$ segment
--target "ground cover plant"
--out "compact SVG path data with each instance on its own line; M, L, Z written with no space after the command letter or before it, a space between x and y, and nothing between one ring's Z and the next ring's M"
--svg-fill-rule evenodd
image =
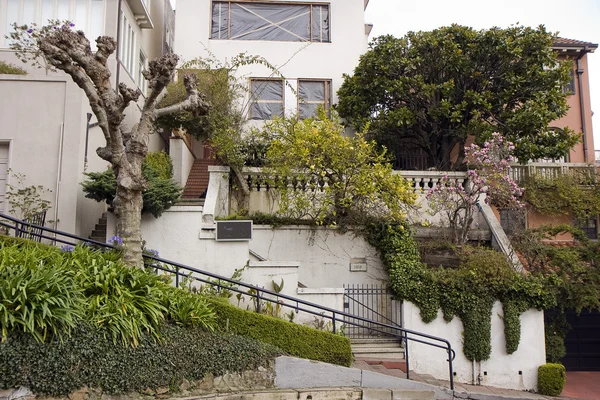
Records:
M206 374L221 375L227 372L240 372L269 364L277 355L286 354L345 365L351 364L352 356L348 338L294 324L283 320L241 310L211 296L209 290L194 292L170 286L170 278L125 265L120 251L104 252L84 246L64 246L60 248L0 235L0 388L4 389L25 386L40 394L63 396L82 387L96 387L107 393L123 393L159 387L173 387L183 380L201 380Z

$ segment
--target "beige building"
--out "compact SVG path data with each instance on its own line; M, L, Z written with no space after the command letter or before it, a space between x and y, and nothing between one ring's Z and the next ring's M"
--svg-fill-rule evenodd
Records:
M97 156L95 150L104 144L104 138L91 113L87 99L69 77L61 73L48 73L44 70L21 64L10 49L10 39L3 38L11 32L11 23L44 25L50 19L69 20L75 24L75 29L83 30L89 39L104 35L118 38L118 51L108 60L114 86L123 81L130 87L146 90L146 83L141 73L148 61L172 50L174 30L174 15L169 0L0 0L0 60L23 66L29 75L0 75L0 209L4 212L10 210L5 200L6 184L11 184L11 175L7 170L26 175L25 185L41 185L53 191L44 195L52 204L46 219L56 221L53 226L61 230L85 236L89 235L105 209L103 204L85 198L79 184L85 179L84 172L105 170L109 164ZM138 119L143 96L138 104L133 104L127 109L126 123L131 127ZM158 150L165 147L165 141L158 135L152 135L150 150Z

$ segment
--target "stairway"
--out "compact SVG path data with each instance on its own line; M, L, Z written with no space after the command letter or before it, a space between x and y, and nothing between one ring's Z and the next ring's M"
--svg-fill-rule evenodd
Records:
M371 361L379 360L389 362L404 362L404 347L399 343L398 339L390 338L367 338L365 339L351 339L351 345L353 354L356 360Z
M107 214L105 211L102 215L91 234L88 238L102 243L106 243L107 239Z
M216 160L212 159L196 159L193 164L188 177L181 200L180 200L179 205L202 205L205 197L209 181L209 176L208 167L216 164Z

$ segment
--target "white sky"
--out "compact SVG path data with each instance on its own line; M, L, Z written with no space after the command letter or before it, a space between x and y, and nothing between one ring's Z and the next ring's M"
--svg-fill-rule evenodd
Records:
M600 44L600 0L370 0L365 17L366 22L374 24L372 37L387 34L400 37L409 31L430 30L455 23L479 29L489 28L493 26L506 27L517 23L528 26L545 25L550 32L558 32L562 37ZM590 85L592 109L597 111L593 119L595 145L596 149L600 149L600 48L596 52L588 55ZM173 6L176 7L176 0L170 0Z

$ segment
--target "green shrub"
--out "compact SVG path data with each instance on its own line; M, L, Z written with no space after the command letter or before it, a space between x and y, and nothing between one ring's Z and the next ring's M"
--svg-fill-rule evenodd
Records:
M213 329L214 315L203 294L194 294L170 286L161 276L136 268L131 268L122 263L119 251L104 252L87 247L79 246L62 251L58 248L21 239L3 237L0 241L0 321L3 339L14 330L23 330L32 334L39 340L43 340L47 333L68 333L74 325L84 319L111 336L113 341L136 346L144 333L156 339L160 339L160 328L167 320L183 326L196 326L209 330Z
M234 334L250 337L275 346L281 349L290 355L330 363L346 366L350 366L353 360L349 339L329 332L321 331L272 317L243 310L218 300L213 300L212 305L217 315L217 327L222 331L228 331Z
M196 328L187 328L176 326L164 326L161 331L164 340L157 342L144 333L140 339L140 345L134 348L115 344L109 339L110 334L86 324L80 324L64 342L52 340L44 344L36 342L31 335L20 333L10 336L6 342L0 344L0 389L27 386L36 394L63 396L83 387L99 388L108 393L115 394L139 391L147 388L170 387L177 385L184 379L191 381L201 379L208 374L221 375L227 372L239 372L265 366L282 351L249 338L209 333Z
M176 324L182 326L199 326L207 330L213 330L215 322L215 314L205 296L200 294L195 293L172 287L165 293L165 303L167 307L170 320Z
M19 67L12 64L1 61L0 62L0 74L4 74L23 75L27 75L27 72L23 69Z
M159 153L148 153L142 165L142 174L148 185L147 189L143 192L143 205L142 212L146 213L150 213L156 218L160 217L164 211L171 207L180 197L183 189L171 179L173 171L172 163L168 154L161 152ZM116 179L113 170L110 168L103 172L92 172L84 174L89 178L81 184L86 197L97 201L106 203L112 212L112 205L116 192Z
M2 341L6 340L14 331L22 331L30 334L39 341L44 341L48 334L62 337L63 333L69 334L76 323L83 315L83 300L82 291L73 278L74 273L62 265L53 262L58 254L57 250L49 248L42 251L36 251L37 247L30 247L21 246L18 241L0 243L0 324Z
M566 372L565 368L562 364L548 363L538 368L538 392L543 395L558 396L562 392L566 379Z

